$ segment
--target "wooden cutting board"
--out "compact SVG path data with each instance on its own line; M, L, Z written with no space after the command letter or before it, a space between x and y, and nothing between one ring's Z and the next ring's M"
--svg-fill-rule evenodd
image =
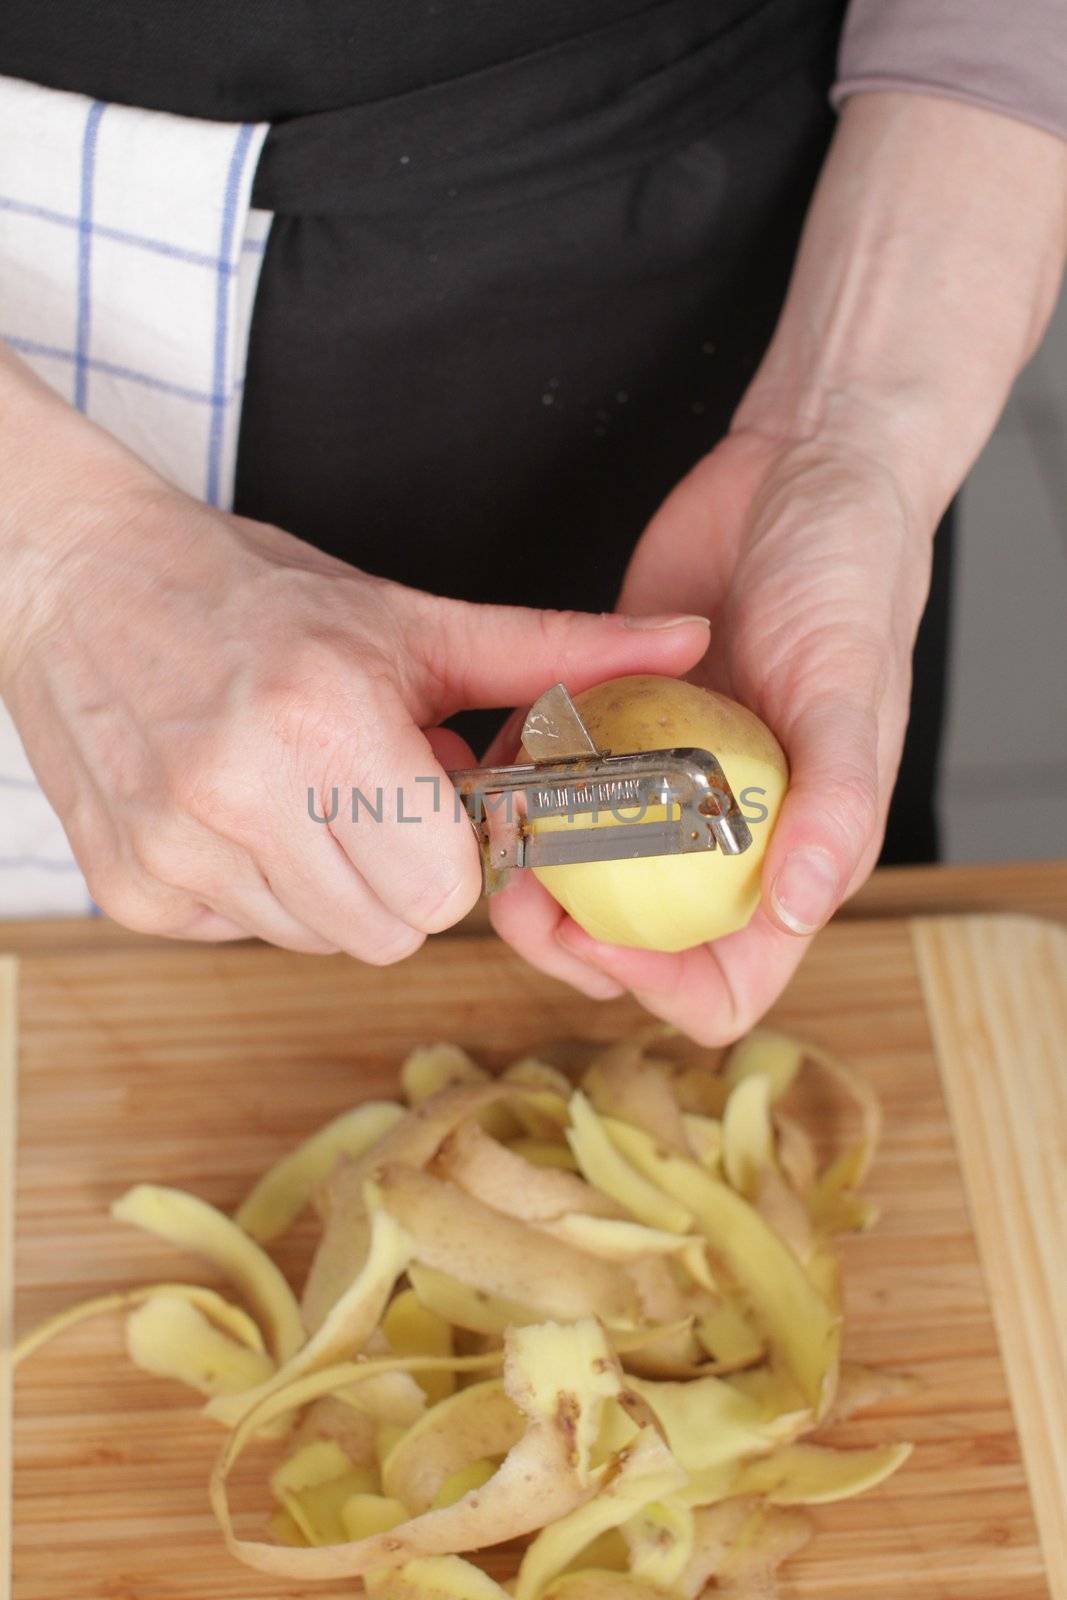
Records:
M777 1023L852 1059L885 1101L887 1132L869 1190L884 1210L877 1232L846 1245L848 1355L917 1374L920 1390L838 1430L845 1445L909 1437L918 1447L902 1473L866 1498L818 1509L814 1543L785 1570L784 1598L867 1600L1033 1600L1067 1591L1067 933L1029 919L993 917L849 924L826 930L773 1016ZM211 1281L200 1266L109 1220L108 1202L141 1178L185 1186L226 1208L297 1138L357 1099L395 1092L395 1066L412 1044L441 1037L461 1041L489 1066L560 1036L606 1041L640 1016L628 1000L596 1006L526 968L493 940L440 938L406 965L382 971L255 947L122 950L25 958L18 974L19 1051L15 1322L19 1332L78 1298L128 1284L184 1274ZM14 1394L13 1594L19 1600L273 1600L317 1591L267 1580L232 1563L222 1550L206 1505L205 1481L219 1438L184 1390L133 1371L124 1360L120 1319L106 1316L71 1332L21 1369ZM0 964L0 1139L11 1136L12 1062L14 963ZM280 1253L283 1266L297 1272L308 1247L299 1230ZM351 1595L351 1583L317 1592Z

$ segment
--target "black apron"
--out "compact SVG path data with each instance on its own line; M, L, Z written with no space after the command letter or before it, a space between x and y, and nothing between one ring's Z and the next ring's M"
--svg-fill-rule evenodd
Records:
M0 70L184 114L272 119L252 202L276 213L254 310L237 468L236 505L372 572L467 600L610 609L637 537L666 493L721 436L765 349L781 305L803 219L834 124L827 102L845 0L451 0L390 0L386 7L330 0L309 11L290 0L239 0L195 14L184 0L105 0L90 12L64 2L63 48L47 49L36 0L9 0L8 39L0 19ZM938 846L933 799L943 713L951 528L938 541L933 592L917 647L912 717L882 860L933 860ZM477 748L487 742L500 716L471 712L455 723Z

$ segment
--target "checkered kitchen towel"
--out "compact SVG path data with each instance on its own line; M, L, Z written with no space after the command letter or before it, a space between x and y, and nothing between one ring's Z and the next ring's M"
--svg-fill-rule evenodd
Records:
M56 390L184 490L222 508L231 503L244 363L252 304L271 215L249 209L252 179L267 126L211 123L98 102L0 76L0 335ZM90 898L59 822L35 781L12 721L0 703L0 917L91 911Z

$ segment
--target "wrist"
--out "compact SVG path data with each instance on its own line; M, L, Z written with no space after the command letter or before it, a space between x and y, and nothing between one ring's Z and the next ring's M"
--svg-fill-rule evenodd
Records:
M802 449L806 455L838 462L858 473L882 477L893 484L913 526L932 534L967 470L956 465L966 457L968 445L957 416L942 416L935 396L885 383L873 383L778 371L767 381L751 385L731 423L731 434L751 433Z
M849 99L813 201L786 303L770 348L734 419L734 426L865 455L887 468L932 528L986 441L1018 372L1040 340L1055 301L1067 242L1067 144L1036 128L979 108L911 93L865 93Z

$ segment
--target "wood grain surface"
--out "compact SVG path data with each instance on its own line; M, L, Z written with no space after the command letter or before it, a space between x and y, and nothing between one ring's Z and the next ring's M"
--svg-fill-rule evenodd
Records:
M358 1099L394 1092L396 1064L415 1042L457 1038L490 1067L552 1039L610 1040L641 1015L628 1000L597 1006L527 969L493 940L433 940L412 962L385 971L265 949L168 947L26 956L20 968L20 1076L16 1273L19 1330L84 1295L180 1273L213 1282L200 1266L109 1220L108 1202L140 1178L179 1184L230 1208L272 1159L319 1123ZM846 1245L848 1355L916 1374L920 1390L840 1427L841 1444L914 1438L916 1454L897 1478L865 1498L819 1509L815 1542L785 1570L783 1597L862 1600L1035 1600L1049 1593L1004 1371L930 1031L921 973L907 921L831 926L773 1014L777 1023L851 1058L884 1098L888 1130L869 1190L885 1211L876 1233ZM182 1388L138 1373L124 1362L120 1319L105 1317L74 1331L26 1363L15 1387L14 1600L274 1600L300 1594L352 1594L353 1586L276 1585L231 1563L222 1551L207 1507L205 1481L220 1438ZM1012 1057L1036 1008L1032 991L992 1041ZM283 1267L297 1277L308 1255L307 1230L297 1230L278 1253ZM236 1499L249 1510L257 1504L254 1459ZM1067 983L1067 971L1041 966L1032 986Z
M970 919L964 924L925 918L912 925L926 1001L978 1245L1020 1435L1052 1592L1060 1600L1067 1596L1067 931L1030 918Z
M17 963L13 957L0 956L0 1598L7 1600L10 1584L10 1564L1 1553L12 1549L12 1373L9 1357L13 1332L15 1151L16 1147L16 1005Z
M1067 859L1002 863L962 863L878 868L837 914L835 921L956 914L1022 913L1067 923ZM75 917L0 921L0 952L53 954L72 949L137 948L167 948L171 942L129 931L105 917ZM483 899L464 920L440 937L485 933L488 929L487 905Z

